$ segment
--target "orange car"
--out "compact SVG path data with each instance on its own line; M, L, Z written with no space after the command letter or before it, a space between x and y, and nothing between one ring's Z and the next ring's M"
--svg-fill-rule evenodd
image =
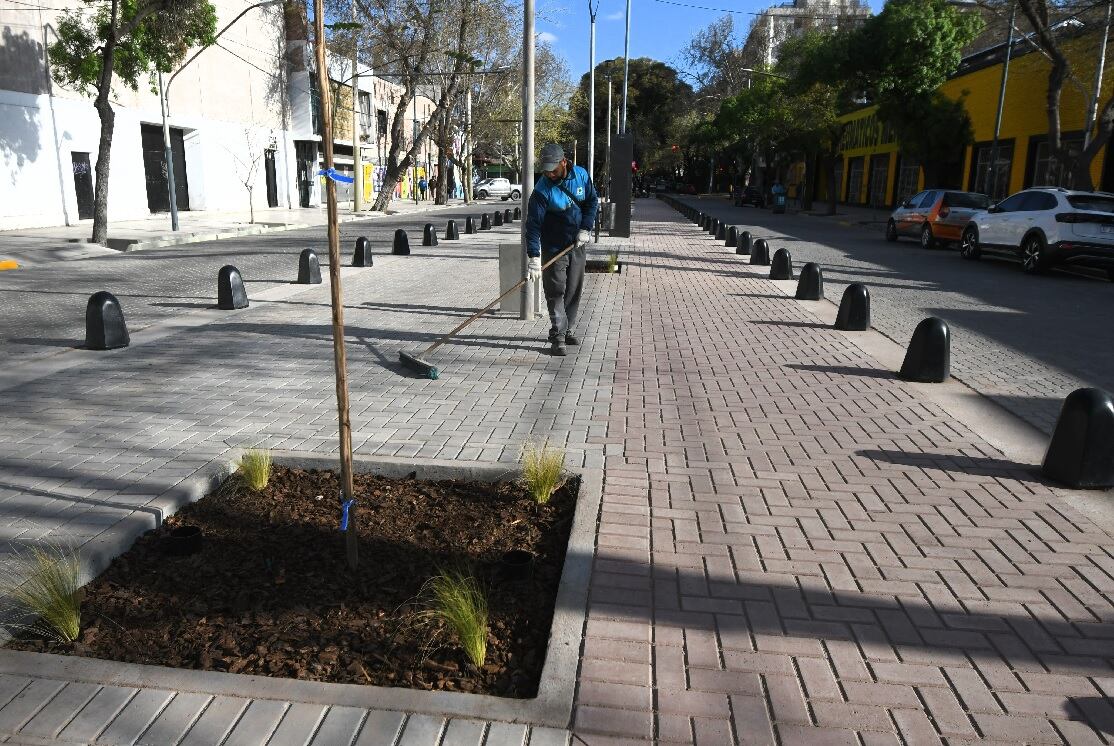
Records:
M895 242L900 236L918 237L922 248L931 249L944 242L959 242L964 228L969 222L972 215L989 207L990 199L984 194L952 190L933 189L923 191L907 199L893 211L886 227L886 240Z

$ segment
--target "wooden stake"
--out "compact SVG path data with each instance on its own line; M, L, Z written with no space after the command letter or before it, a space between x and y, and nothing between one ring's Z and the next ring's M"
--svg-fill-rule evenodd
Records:
M338 412L342 502L352 500L354 490L352 467L351 427L350 422L341 284L337 201L335 182L327 176L325 180L327 201L330 274L334 361ZM329 82L325 53L323 0L314 0L315 56L321 103L322 137L325 170L330 173L334 167L332 91ZM349 510L345 541L347 561L350 569L355 570L358 564L358 550L356 532L356 511L354 503Z

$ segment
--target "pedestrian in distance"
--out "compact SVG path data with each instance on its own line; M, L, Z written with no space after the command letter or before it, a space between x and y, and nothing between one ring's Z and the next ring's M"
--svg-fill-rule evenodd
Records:
M531 193L525 220L528 275L532 282L541 278L551 323L549 339L553 355L563 356L567 354L566 346L576 346L579 341L571 331L577 318L584 277L586 245L590 239L598 207L598 195L585 169L568 163L561 145L549 144L541 149L540 166L541 175ZM541 266L570 245L576 246L543 272Z
M424 176L419 179L418 185L420 201L421 199L423 201L427 199L427 195L428 183Z

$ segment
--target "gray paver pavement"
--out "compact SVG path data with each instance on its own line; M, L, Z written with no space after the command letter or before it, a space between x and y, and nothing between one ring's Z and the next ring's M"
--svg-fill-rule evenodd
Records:
M563 361L544 355L544 325L500 316L483 321L440 355L445 377L436 382L400 376L395 355L429 340L494 294L494 244L480 240L384 261L345 281L354 440L358 453L514 461L524 439L543 434L567 446L573 464L605 467L605 479L574 718L575 743L832 743L1106 742L1114 727L1111 618L1114 565L1109 534L1078 513L1022 465L1014 464L908 384L881 373L850 337L817 327L809 314L661 204L639 201L636 244L620 277L589 276L581 348ZM136 528L111 521L168 505L167 491L202 465L246 445L330 453L336 449L326 287L258 305L246 312L11 388L1 404L9 435L0 445L0 517L10 536L78 541ZM57 743L164 743L223 738L247 722L271 743L339 742L436 744L481 732L490 743L569 743L567 732L391 712L104 686L85 702L76 682L0 674L0 718L13 742L39 743L43 729L58 728ZM50 727L37 714L66 711Z

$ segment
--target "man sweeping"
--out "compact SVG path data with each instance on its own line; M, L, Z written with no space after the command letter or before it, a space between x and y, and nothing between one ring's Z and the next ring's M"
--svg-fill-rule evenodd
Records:
M529 278L534 281L541 277L551 322L549 337L553 355L566 356L566 345L577 345L579 340L570 332L576 320L583 283L585 262L585 245L589 242L598 206L598 196L585 169L569 164L560 145L550 143L541 149L540 168L543 174L534 187L528 205L525 228ZM576 246L542 273L542 265L571 244Z

